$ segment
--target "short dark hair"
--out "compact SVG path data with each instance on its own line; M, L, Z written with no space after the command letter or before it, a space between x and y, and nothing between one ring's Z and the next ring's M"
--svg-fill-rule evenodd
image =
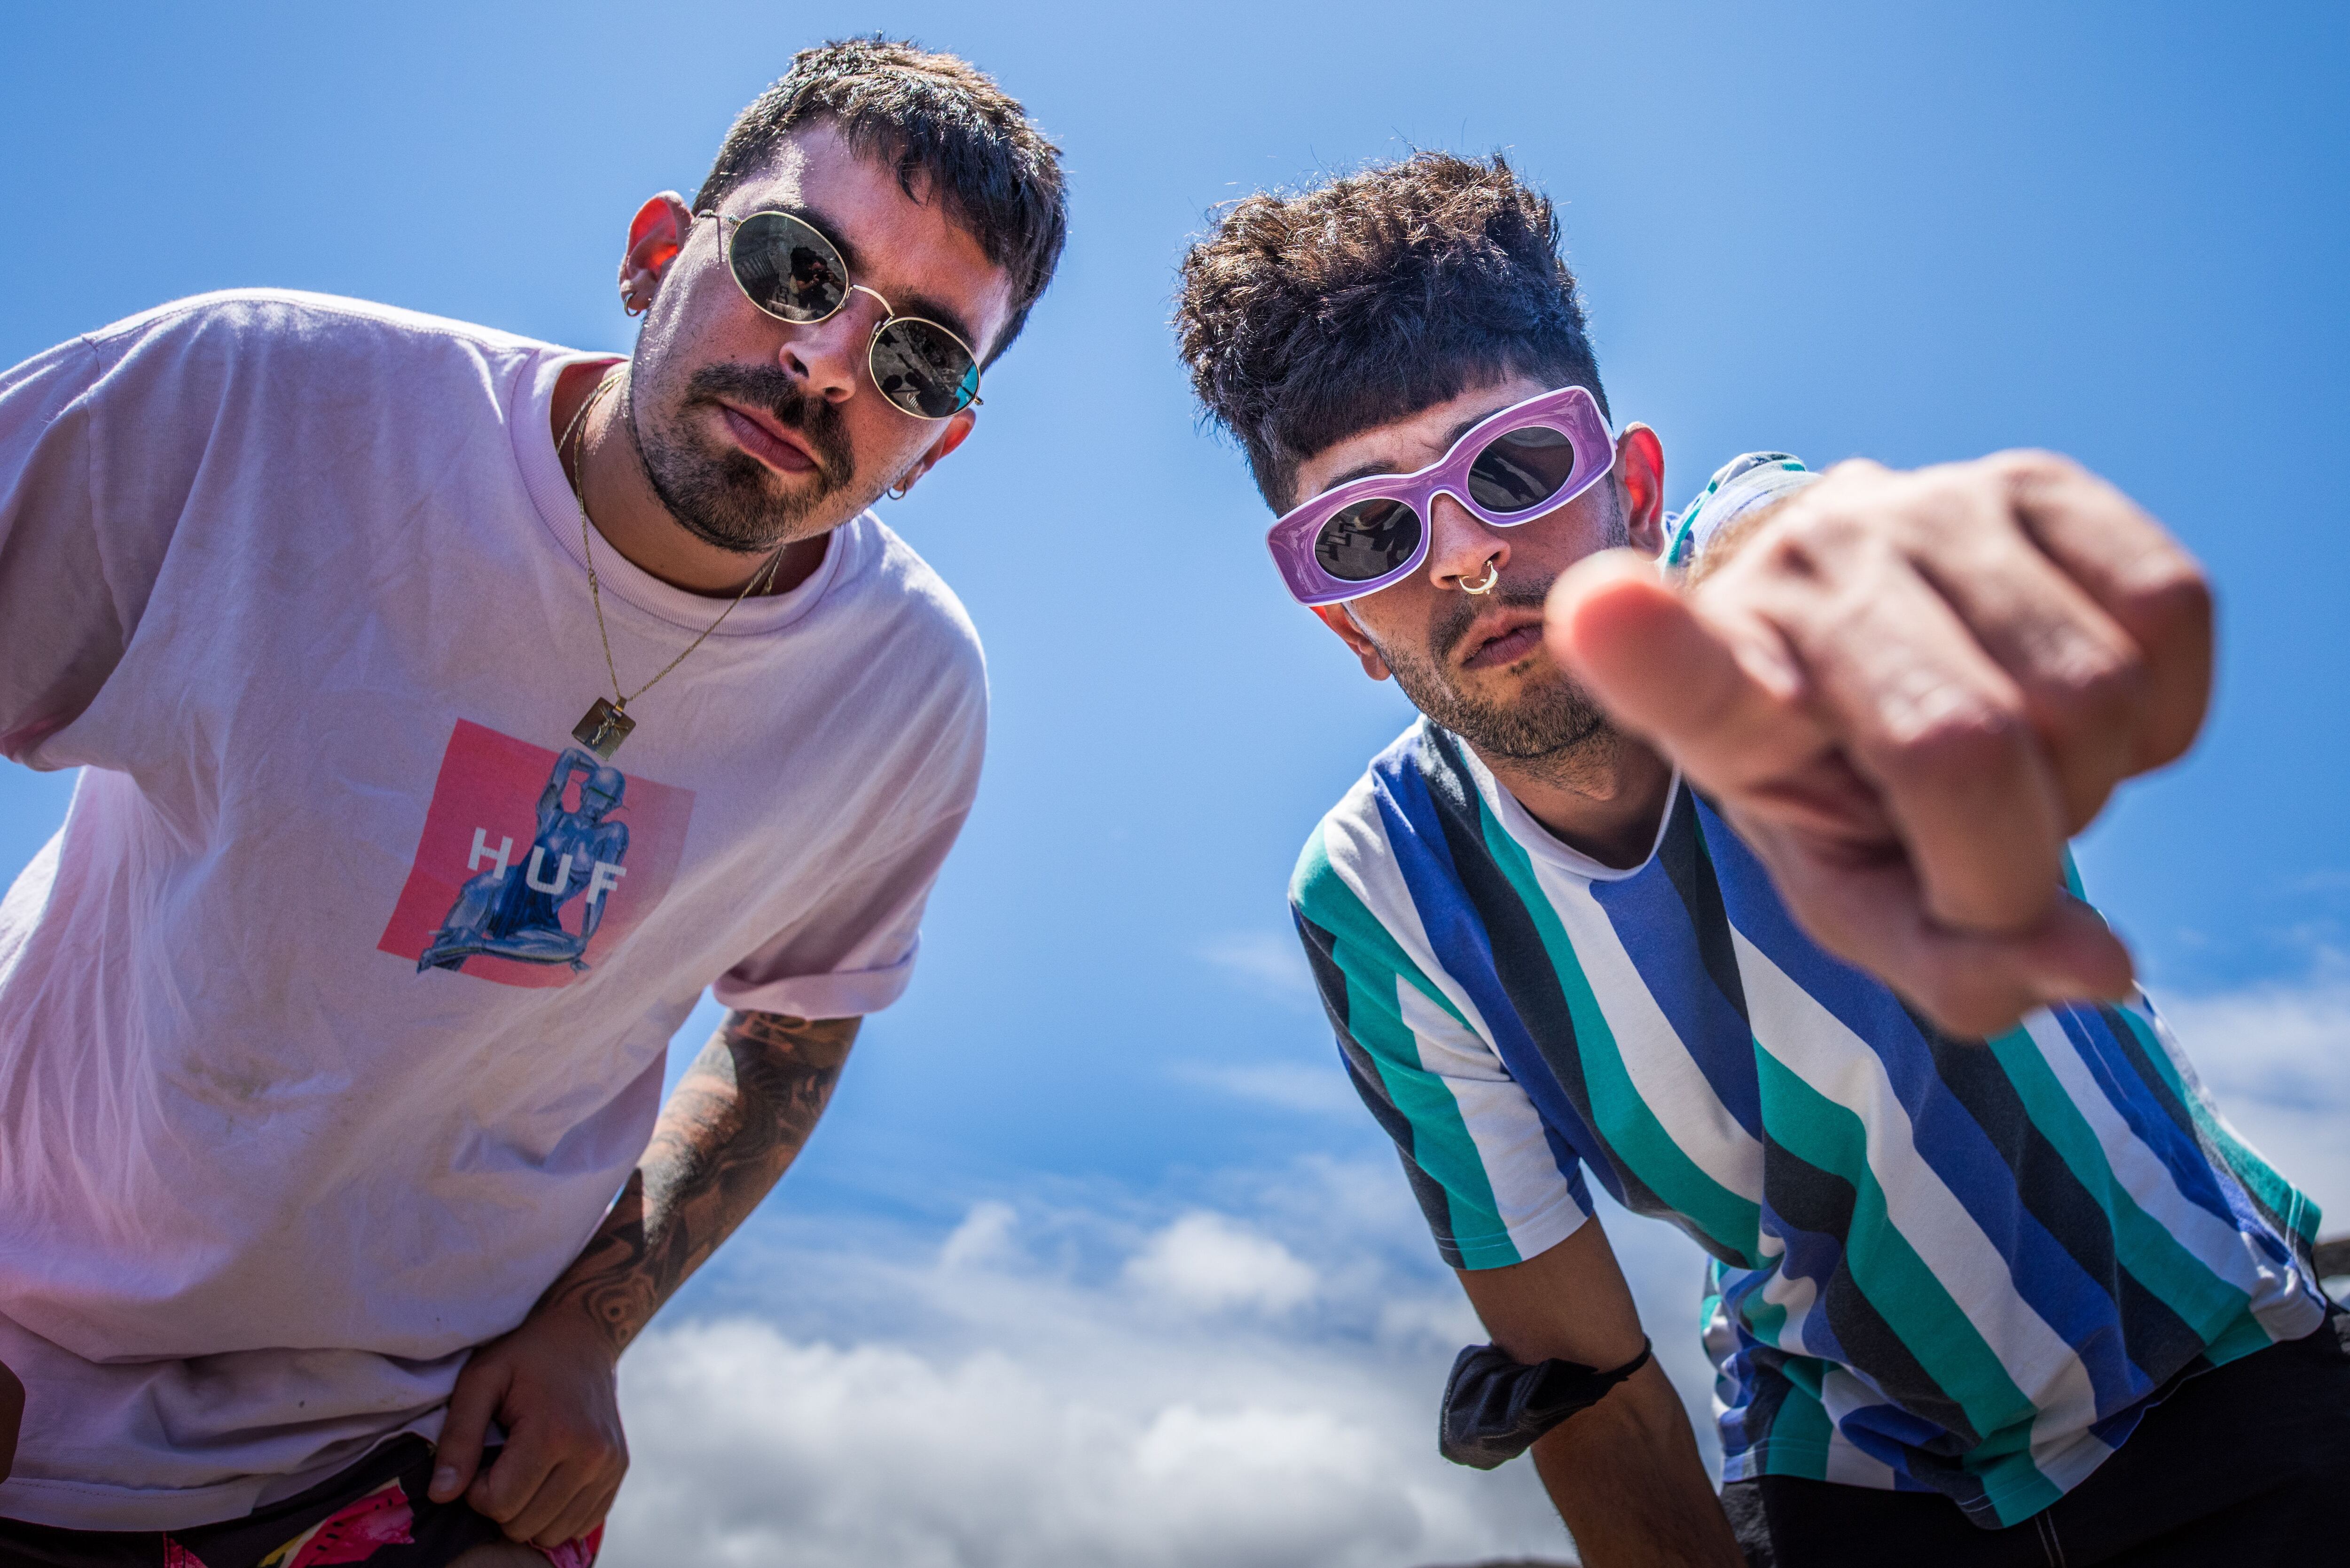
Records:
M1482 161L1423 151L1300 192L1259 193L1233 203L1184 256L1175 327L1195 390L1207 413L1243 443L1258 488L1277 512L1290 507L1299 462L1349 435L1405 417L1496 377L1526 373L1558 386L1582 384L1607 409L1575 279L1564 259L1552 202L1519 180L1500 153Z
M693 202L697 211L713 209L740 182L766 169L791 131L815 121L830 121L858 152L893 163L901 190L920 200L918 180L941 197L954 220L971 234L990 263L1004 270L1013 283L1012 312L996 343L983 348L990 362L1017 337L1035 301L1049 286L1066 238L1066 202L1058 149L991 78L958 57L878 36L831 41L795 55L791 68L737 117Z

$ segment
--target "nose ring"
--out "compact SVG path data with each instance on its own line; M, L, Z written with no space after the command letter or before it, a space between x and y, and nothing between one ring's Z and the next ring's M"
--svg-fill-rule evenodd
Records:
M1461 582L1460 586L1461 592L1471 595L1482 595L1490 591L1498 582L1498 558L1489 558L1487 575L1481 583Z

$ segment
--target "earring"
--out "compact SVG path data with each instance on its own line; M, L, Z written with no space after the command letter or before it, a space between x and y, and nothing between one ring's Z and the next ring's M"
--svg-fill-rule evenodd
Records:
M895 500L902 500L911 488L910 482L901 482L889 487L885 493L889 498Z
M631 286L624 282L619 286L624 314L632 318L646 314L650 308L650 302L639 303Z

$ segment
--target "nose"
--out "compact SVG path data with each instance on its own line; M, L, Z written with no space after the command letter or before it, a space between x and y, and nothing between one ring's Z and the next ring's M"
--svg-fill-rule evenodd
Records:
M1425 566L1430 583L1440 590L1457 590L1465 583L1488 583L1507 566L1511 547L1505 532L1488 527L1449 495L1437 495L1430 504L1430 542Z
M822 321L806 326L786 326L777 358L783 369L803 382L806 392L837 405L853 396L866 369L866 349L886 310L863 290L856 290L836 313Z

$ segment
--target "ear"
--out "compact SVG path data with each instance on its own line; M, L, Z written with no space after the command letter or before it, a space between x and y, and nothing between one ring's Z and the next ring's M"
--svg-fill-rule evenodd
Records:
M1628 425L1617 437L1615 473L1623 503L1630 545L1649 556L1660 555L1665 544L1664 461L1660 441L1651 428L1637 422Z
M976 424L976 410L968 408L949 417L937 438L899 477L895 486L901 495L911 489L916 483L934 466L963 443Z
M1375 681L1390 679L1390 672L1375 644L1353 617L1346 603L1312 607L1313 613L1353 651L1361 662L1366 674Z
M667 190L643 202L629 224L628 248L619 269L619 286L624 302L632 315L650 307L661 279L681 248L692 223L692 213L678 192Z

